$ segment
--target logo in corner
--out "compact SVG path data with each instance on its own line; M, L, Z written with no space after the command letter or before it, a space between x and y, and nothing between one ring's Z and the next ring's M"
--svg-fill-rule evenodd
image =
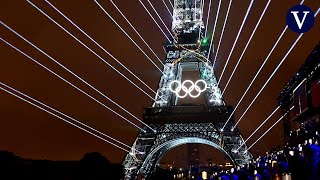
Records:
M314 14L311 9L307 6L303 5L296 5L289 10L287 14L286 21L289 28L293 31L299 33L304 33L309 31L313 26L315 22Z

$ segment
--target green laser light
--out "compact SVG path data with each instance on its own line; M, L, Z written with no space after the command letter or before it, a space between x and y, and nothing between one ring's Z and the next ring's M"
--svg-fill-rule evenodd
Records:
M202 41L203 44L206 44L208 40L207 38L204 38Z

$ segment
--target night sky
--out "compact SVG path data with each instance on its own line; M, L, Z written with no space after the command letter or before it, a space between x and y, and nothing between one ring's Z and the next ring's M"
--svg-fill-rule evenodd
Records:
M18 32L37 46L138 117L142 118L143 108L152 105L152 101L103 62L24 0L1 1L0 12L0 20ZM59 160L79 160L86 152L99 151L111 161L118 163L122 162L126 153L101 140L94 137L28 104L1 90L0 95L0 150L8 150L27 158ZM35 98L131 146L139 131L128 123L36 64L4 43L0 41L0 81L17 89ZM134 45L103 12L93 0L51 0L50 2L79 26L152 88L156 90L161 74ZM273 0L270 5L239 67L224 96L226 104L235 106L253 77L283 30L286 24L285 18L288 10L293 6L301 2L297 0ZM304 35L241 122L238 127L244 138L248 137L255 129L277 106L277 98L280 92L305 60L320 39L320 21L318 16L314 28ZM140 4L138 0L113 0L154 50L163 60L165 56L162 46L166 39ZM140 124L100 95L57 65L44 55L5 28L0 24L0 37L17 47L38 61L134 122ZM216 75L219 77L251 0L234 0L218 56ZM237 120L299 35L288 29L248 94L236 112L235 116ZM223 88L246 44L268 0L256 0L247 20L220 86ZM43 0L31 1L53 18L96 52L135 82L151 95L152 93L127 72L110 57L55 11ZM252 149L253 155L259 155L284 142L281 122ZM108 0L99 0L102 5L160 67L160 64ZM223 0L218 21L214 44L218 43L229 1ZM151 0L170 29L171 19L161 0ZM278 111L261 130L248 141L249 145L277 120L281 116ZM208 33L211 34L219 0L213 0ZM314 12L320 7L320 0L307 0L304 4L309 6ZM210 0L206 0L206 9ZM147 5L147 0L142 1ZM151 12L151 7L147 6Z

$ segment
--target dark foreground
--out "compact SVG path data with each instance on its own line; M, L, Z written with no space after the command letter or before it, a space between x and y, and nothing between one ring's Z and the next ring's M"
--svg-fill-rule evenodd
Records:
M77 161L58 161L40 160L36 160L24 159L16 156L12 153L4 151L0 152L0 180L20 180L25 179L40 180L117 180L122 178L122 166L119 164L114 164L110 163L107 159L98 153L89 153L85 155L81 160Z

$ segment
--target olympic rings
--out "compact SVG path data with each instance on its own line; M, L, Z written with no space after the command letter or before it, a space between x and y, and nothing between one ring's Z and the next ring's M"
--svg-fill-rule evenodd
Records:
M169 84L169 88L171 92L175 93L177 97L182 98L184 98L189 95L190 97L195 98L199 97L201 93L205 91L207 88L207 84L204 80L200 79L202 80L198 80L194 83L190 80L185 80L181 85L181 82L176 80L171 81ZM205 86L202 88L197 84L201 83ZM173 89L173 86L176 82L177 86L175 89ZM182 95L180 95L180 91L182 90L185 93ZM192 94L193 91L197 91L197 94ZM186 86L186 84L190 84L190 86Z

